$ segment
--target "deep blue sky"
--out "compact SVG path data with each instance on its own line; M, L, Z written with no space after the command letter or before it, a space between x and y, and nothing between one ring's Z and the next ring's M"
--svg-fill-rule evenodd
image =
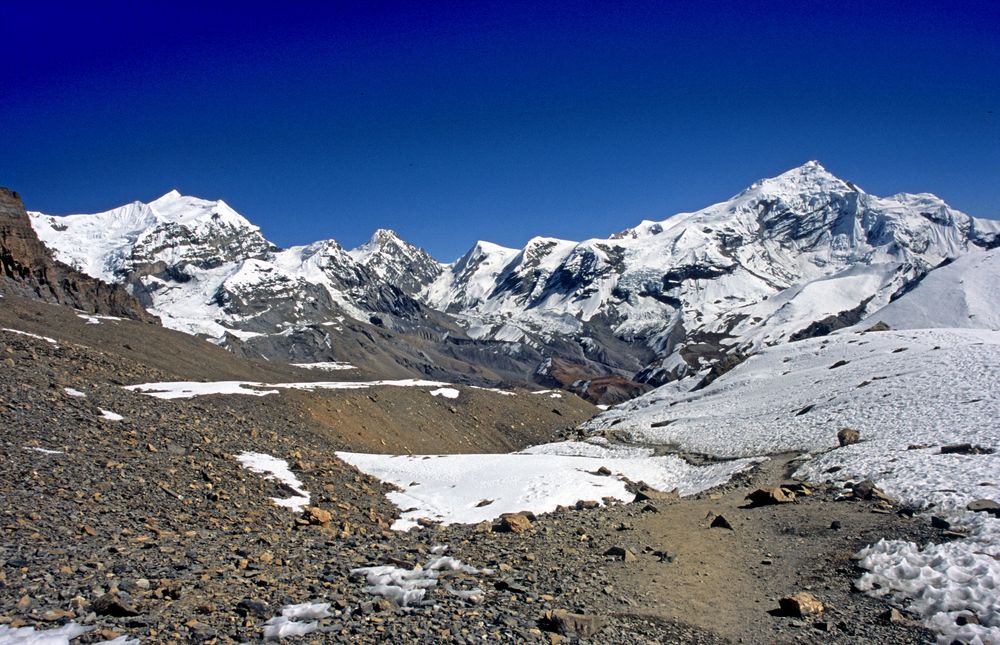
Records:
M607 235L649 217L658 219L725 199L760 177L773 175L813 158L874 194L929 190L972 215L1000 217L1000 2L668 2L552 3L548 9L506 1L477 4L239 3L209 8L175 2L2 2L0 101L0 183L20 191L29 209L58 214L99 211L137 199L150 200L170 189L228 202L282 246L333 236L349 247L364 241L376 227L390 227L443 260L455 259L478 238L518 247L536 233L574 239Z

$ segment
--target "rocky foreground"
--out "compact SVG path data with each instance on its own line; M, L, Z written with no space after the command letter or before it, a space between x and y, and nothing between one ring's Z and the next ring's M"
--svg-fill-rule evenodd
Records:
M0 625L49 629L71 621L95 628L73 642L88 643L123 636L143 642L260 642L287 604L331 603L315 630L290 642L483 642L752 642L917 643L932 636L885 605L851 590L858 572L851 558L860 548L883 537L947 539L944 531L873 494L835 502L841 491L789 483L784 479L791 456L780 457L720 488L684 500L650 492L633 503L598 508L595 499L540 518L517 516L478 526L430 526L404 534L388 530L397 510L385 500L383 486L332 456L345 442L317 432L294 397L215 396L185 401L161 401L123 390L121 384L170 379L173 374L88 347L3 332L0 378ZM387 565L410 570L452 557L423 598L403 603L364 591L372 582L355 569ZM289 497L287 488L243 468L234 456L251 450L284 458L312 497L302 513L277 506L270 499ZM748 506L746 496L758 487L783 484L797 496L788 503Z

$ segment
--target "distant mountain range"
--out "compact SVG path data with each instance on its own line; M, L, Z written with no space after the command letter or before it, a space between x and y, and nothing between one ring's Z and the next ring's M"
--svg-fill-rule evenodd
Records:
M122 284L168 327L204 336L237 352L285 361L369 361L388 371L486 383L533 381L572 388L595 401L615 402L681 376L719 371L759 347L822 334L863 321L888 306L896 325L913 311L891 302L932 277L943 263L1000 246L1000 221L972 218L927 193L876 197L811 162L773 178L759 181L732 198L698 211L644 223L606 238L578 242L536 237L519 250L480 241L455 263L443 264L388 230L378 230L366 245L346 251L334 239L282 250L269 242L254 225L222 201L208 201L171 192L149 203L136 202L99 214L58 216L30 213L32 226L57 259L97 279ZM962 270L996 271L997 254L987 254ZM980 312L964 321L970 326L996 325L994 314Z

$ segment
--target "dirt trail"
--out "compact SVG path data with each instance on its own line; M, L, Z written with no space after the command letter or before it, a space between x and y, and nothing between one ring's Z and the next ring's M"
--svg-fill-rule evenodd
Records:
M658 506L661 512L639 513L628 538L639 550L664 550L675 558L669 563L642 557L631 567L611 571L615 586L632 590L637 615L686 623L734 642L830 641L839 638L826 630L837 632L849 642L851 631L863 623L873 623L884 606L850 590L851 579L857 574L851 557L862 546L890 534L910 534L924 530L922 521L874 512L872 504L834 501L829 493L802 497L796 503L747 509L745 496L757 487L776 486L789 481L796 455L783 453L759 465L753 472L709 493ZM770 614L783 595L808 590L828 605L825 617L804 624ZM734 529L708 528L716 514L724 516ZM839 529L830 528L834 521L841 523Z

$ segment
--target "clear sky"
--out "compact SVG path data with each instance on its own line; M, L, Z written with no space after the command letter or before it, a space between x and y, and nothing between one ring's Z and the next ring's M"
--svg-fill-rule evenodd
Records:
M360 2L191 3L146 0L139 2L4 2L0 44L0 183L20 191L29 209L56 214L100 211L135 200L150 200L171 189L207 198L222 198L262 228L269 240L284 246L332 237L351 247L364 241L376 227L392 228L441 259L453 260L480 238L515 247L537 234L582 240L723 200L755 181L816 158L836 174L876 194L931 191L973 216L1000 217L1000 2L889 2L747 1L538 3Z

